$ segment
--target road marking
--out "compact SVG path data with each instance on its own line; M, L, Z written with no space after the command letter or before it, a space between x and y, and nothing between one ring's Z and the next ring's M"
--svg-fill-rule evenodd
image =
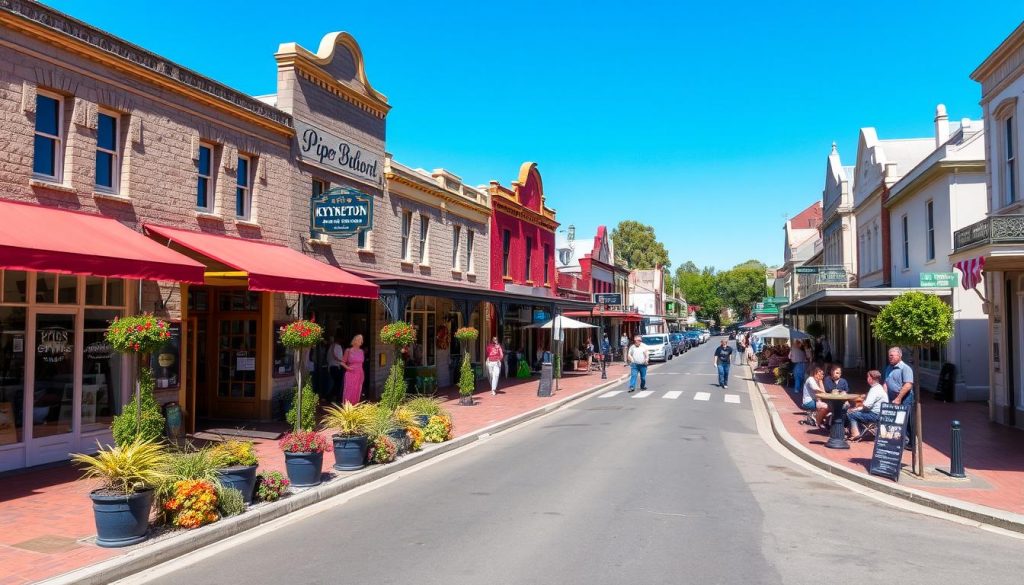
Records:
M682 393L682 391L668 391L670 392L666 392L663 398L668 399L678 399L679 397Z
M622 390L613 390L615 391L610 391L603 394L598 397L600 398L609 398L617 395L623 392Z
M740 403L740 396L735 394L725 394L724 399L726 403L736 403L736 404Z
M643 391L641 391L635 394L632 398L645 398L653 394L653 391L647 390Z
M694 396L693 400L705 401L709 401L711 394L708 392L697 392Z

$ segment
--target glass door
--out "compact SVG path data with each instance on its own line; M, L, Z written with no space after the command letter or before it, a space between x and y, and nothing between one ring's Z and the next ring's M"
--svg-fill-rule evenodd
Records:
M254 418L258 415L257 394L257 351L258 319L241 317L239 318L222 318L218 320L218 367L217 390L214 416L229 418Z
M76 326L77 316L74 309L63 312L50 310L35 313L34 318L33 346L30 355L33 362L30 370L32 375L31 392L26 403L25 420L31 422L31 441L28 446L28 466L66 459L73 442L72 434L79 420L81 398L76 389L80 380L81 354L76 348L80 342Z

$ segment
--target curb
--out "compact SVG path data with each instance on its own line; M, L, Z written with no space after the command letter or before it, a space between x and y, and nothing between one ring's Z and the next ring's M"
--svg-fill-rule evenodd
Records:
M434 448L407 455L390 464L365 468L351 476L329 482L231 518L225 519L194 530L186 531L119 556L37 582L42 585L103 585L125 578L272 521L372 482L405 470L441 455L471 444L480 439L507 430L554 411L570 403L601 391L626 379L621 376L612 378L591 388L479 429L469 434L438 444Z
M1024 515L1018 514L931 493L882 481L833 462L807 449L789 434L774 404L766 397L770 395L752 374L751 378L766 409L775 439L790 451L808 463L825 471L879 492L952 515L968 519L983 524L1019 533L1024 533Z

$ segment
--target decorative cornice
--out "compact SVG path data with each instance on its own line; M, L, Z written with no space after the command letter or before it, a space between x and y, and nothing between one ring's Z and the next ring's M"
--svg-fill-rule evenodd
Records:
M493 213L490 207L477 202L471 201L459 195L448 192L444 190L427 185L394 172L386 172L384 175L385 180L407 186L439 200L444 203L440 207L447 209L446 204L451 204L462 207L470 211L489 217Z
M292 135L291 116L267 104L121 39L39 3L25 0L0 0L0 25L35 38L64 50L77 54L115 70L141 79L159 87L281 134Z
M1022 23L971 73L970 78L975 81L982 84L982 104L989 100L990 94L1024 63L1024 23Z
M542 215L533 210L523 206L513 199L509 199L504 197L494 197L492 192L495 209L515 218L526 222L552 231L556 230L559 224L554 220L553 211L551 217L546 214Z
M915 177L904 187L894 193L891 189L889 196L883 203L883 207L889 208L921 189L942 174L950 174L957 171L983 173L986 168L985 160L975 160L953 161L945 160L932 165Z

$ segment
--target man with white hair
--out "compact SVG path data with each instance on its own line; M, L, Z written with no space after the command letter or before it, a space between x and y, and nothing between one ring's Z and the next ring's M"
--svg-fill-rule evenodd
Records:
M894 404L908 406L908 440L906 444L908 449L913 449L915 438L912 416L915 397L913 392L914 376L912 368L903 361L901 348L895 346L888 349L888 365L884 372L885 385L890 401Z

